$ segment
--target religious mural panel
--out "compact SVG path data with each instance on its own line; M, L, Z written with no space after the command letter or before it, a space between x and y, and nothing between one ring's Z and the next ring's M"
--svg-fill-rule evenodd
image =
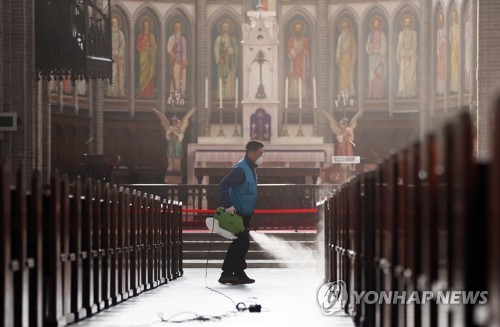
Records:
M464 14L465 16L464 30L464 34L463 38L465 43L464 60L465 67L464 72L464 80L463 84L465 93L470 93L471 89L471 80L473 72L472 58L473 44L473 31L472 12L472 8L471 1L468 1L466 5Z
M399 20L400 24L396 25L396 34L398 35L396 47L397 77L397 97L411 99L417 96L417 83L418 45L418 36L417 31L419 30L418 23L414 15L410 13L404 13Z
M445 65L446 51L446 44L447 44L445 27L444 22L444 12L440 6L437 11L436 18L436 24L437 28L436 33L436 69L437 87L436 91L438 96L443 96L445 89L445 75L446 69Z
M112 72L113 79L112 83L107 82L107 88L105 93L106 97L115 98L122 98L126 97L126 92L125 88L127 75L127 41L128 39L127 34L126 21L121 13L117 11L113 11L111 20L112 22L112 59L113 57Z
M135 70L136 72L136 86L138 98L155 98L158 84L158 60L159 56L158 49L158 28L151 14L143 14L138 20L135 28L136 40L135 46L136 50Z
M186 97L188 61L188 53L190 49L188 47L187 36L189 35L188 24L180 17L175 17L167 24L168 28L167 33L168 37L167 42L167 93L166 91L168 105L185 106Z
M344 17L339 20L338 27L338 35L335 50L335 57L337 77L338 98L346 96L346 97L351 98L355 97L356 93L356 87L357 83L356 79L357 73L357 46L356 37L357 33L355 25L350 17Z
M258 8L259 2L262 6L262 9L265 11L276 11L276 0L251 0L251 9L254 10L258 10Z
M387 25L382 17L378 14L374 14L368 19L368 23L365 31L368 36L365 47L367 59L367 87L368 85L367 99L383 99L387 98L388 69L387 60L387 52L388 48L387 37Z
M312 82L311 69L311 34L310 29L304 19L299 16L292 19L290 21L285 32L286 41L287 67L288 89L288 98L292 101L311 100L311 86Z
M449 62L450 80L449 91L454 94L458 93L459 83L459 50L460 28L460 24L458 20L458 14L457 10L456 5L453 5L451 9L451 18L448 29L449 31L448 35L449 49Z
M213 26L212 30L213 58L212 90L215 90L214 94L214 98L220 100L234 100L236 92L236 80L239 71L240 53L240 35L238 25L231 19L225 17L218 20Z

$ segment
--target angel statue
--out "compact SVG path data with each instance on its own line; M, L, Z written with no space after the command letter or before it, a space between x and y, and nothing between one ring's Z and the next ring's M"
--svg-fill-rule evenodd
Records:
M182 145L184 133L188 126L190 117L194 114L196 108L193 108L187 112L181 120L174 115L171 123L168 118L156 109L152 109L158 117L165 132L165 137L168 142L167 149L167 162L168 160L167 173L172 171L181 172L181 160L183 157L183 147Z
M353 156L354 152L353 149L356 145L354 142L354 130L357 125L357 120L362 116L363 110L356 113L350 121L344 116L338 124L333 116L324 109L320 109L330 122L330 126L333 133L336 135L338 143L336 155L339 156Z

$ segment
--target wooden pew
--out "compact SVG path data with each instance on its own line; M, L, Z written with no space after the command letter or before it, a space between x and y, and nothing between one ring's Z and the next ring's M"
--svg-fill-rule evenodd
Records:
M3 245L0 250L0 287L3 291L0 294L0 324L3 326L9 326L13 325L13 301L14 295L13 280L11 262L12 261L11 254L11 215L10 168L5 161L1 160L0 163L0 241Z
M101 203L101 225L100 234L101 238L102 268L101 270L102 286L101 294L103 303L106 308L113 304L111 290L111 268L112 252L110 235L111 231L111 193L110 186L107 182L103 188Z
M45 322L47 325L54 326L66 325L66 319L63 314L63 281L61 238L61 204L60 200L61 194L61 185L59 176L57 174L51 178L50 194L44 196L44 229L44 233L47 237L44 240L44 246L46 255L44 255L44 275L48 277L46 295L46 313Z
M406 225L410 223L408 208L409 184L409 153L406 148L397 154L396 160L397 168L395 185L397 206L395 219L397 223L394 229L394 240L396 256L396 261L394 265L394 280L395 284L393 288L400 294L405 294L406 290L406 279L404 275L404 271L407 266L408 229ZM407 318L406 305L406 297L402 300L398 300L396 305L392 308L395 312L397 322L403 324Z
M142 197L140 191L133 190L131 196L130 226L131 230L130 240L131 244L130 265L130 287L133 292L133 295L137 295L141 293L140 280L140 273L141 265L140 260L141 256L139 228L140 224L141 210L141 199Z
M98 251L94 249L93 245L94 237L93 217L94 213L94 193L92 180L90 178L85 180L84 191L84 197L82 203L82 289L82 305L86 310L88 316L95 314L98 310L94 295L94 267L95 259L98 255Z
M419 175L421 171L421 142L416 142L409 147L407 174L408 178L407 187L407 217L405 225L406 242L405 251L405 261L403 265L403 277L405 288L408 294L417 290L417 278L421 273L421 222L422 218L421 213L421 180ZM410 326L421 326L421 306L414 302L405 306L406 324Z
M375 173L375 215L374 219L375 233L375 255L373 260L375 267L375 284L374 291L380 293L384 288L384 276L383 267L384 261L382 260L384 256L383 237L384 239L384 221L383 219L385 211L384 194L385 190L384 183L384 170L379 167ZM383 326L384 318L384 313L383 306L377 302L375 305L375 320L373 326Z
M168 280L173 280L173 270L172 266L173 260L173 255L172 226L173 203L173 201L172 200L168 200L166 209L165 218L165 222L167 230L167 245L166 243L167 251L167 255L168 259L167 264L167 274Z
M93 210L93 246L92 257L94 261L93 268L94 275L93 279L94 285L94 302L98 309L98 310L102 310L106 307L106 303L104 299L103 284L104 283L103 276L104 262L106 255L103 244L103 237L101 234L103 224L102 220L103 204L101 200L103 193L102 185L99 180L94 183Z
M362 186L361 213L359 230L360 246L360 290L363 291L375 290L375 267L374 263L375 251L375 178L375 172L371 171L362 175ZM362 302L359 322L359 326L373 326L375 322L375 305Z
M150 255L149 236L150 231L149 228L149 215L150 209L149 194L143 194L142 217L141 225L142 225L141 241L142 245L142 269L141 273L142 281L142 290L150 290L151 286L149 278L150 277L149 272Z
M31 181L31 191L28 195L28 216L27 220L28 228L27 232L28 246L28 261L33 260L33 266L30 270L29 283L30 287L29 310L29 326L35 326L39 327L43 326L43 307L44 300L43 293L44 284L43 267L43 224L42 187L42 182L40 173L35 171L32 176ZM28 265L31 265L29 261Z
M5 162L0 162L0 239L2 246L0 258L3 268L0 274L1 295L0 300L1 326L64 326L91 315L123 300L147 287L151 288L166 282L169 272L174 279L182 275L182 204L172 203L153 195L143 195L134 191L132 196L128 189L114 187L110 188L109 184L102 186L99 181L86 180L83 189L80 177L71 182L66 174L62 178L55 174L51 179L50 192L43 192L39 173L35 172L28 184L24 169L17 170L15 187L11 188L10 170ZM32 186L28 192L26 185Z
M488 288L489 292L488 299L488 310L481 318L494 326L500 325L500 310L497 309L500 307L500 221L497 217L500 217L500 186L500 96L496 102L496 107L494 113L493 157L492 164L490 194L489 198L490 202L489 207L491 211L489 223L489 265Z
M118 219L118 244L119 254L117 271L118 277L118 293L122 300L128 299L129 293L128 265L129 259L129 229L128 225L130 221L130 197L129 188L125 189L122 187L119 188Z
M488 166L481 164L476 164L473 159L472 128L470 118L467 113L462 113L453 123L449 131L447 139L451 149L449 167L452 171L449 181L453 181L448 192L450 197L450 208L451 212L448 229L451 235L450 242L450 273L449 290L482 291L486 289L487 269L487 227L489 211L488 206L489 190L485 186L488 182ZM449 320L455 326L475 326L474 315L474 306L463 303L451 306Z
M109 262L110 264L109 269L110 273L109 277L110 283L110 295L111 303L108 305L115 304L121 302L121 294L119 294L119 279L118 275L119 271L118 261L119 261L120 250L118 246L118 214L119 208L118 193L117 186L113 185L110 190L110 199L109 232Z
M77 177L70 198L70 231L69 235L70 239L70 244L71 270L71 310L77 320L81 320L87 316L87 311L83 304L83 261L87 256L87 252L82 250L82 206L81 181L80 177Z
M168 279L169 269L169 262L170 258L168 248L168 240L169 242L168 233L168 204L166 199L163 199L161 206L160 224L161 234L161 255L160 259L161 265L160 271L161 277L161 283L167 283L169 278Z
M27 325L29 321L29 266L34 267L34 262L32 259L28 264L27 223L27 206L24 168L19 168L16 174L16 188L12 190L11 203L11 227L12 261L14 295L13 299L14 311L14 320L15 324L23 325Z

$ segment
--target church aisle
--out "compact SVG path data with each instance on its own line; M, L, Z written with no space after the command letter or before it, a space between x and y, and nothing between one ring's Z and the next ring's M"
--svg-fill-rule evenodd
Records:
M235 286L220 285L218 281L220 269L209 269L207 282L208 286L229 296L237 303L244 302L247 306L251 304L260 304L262 308L262 313L251 313L247 311L228 316L214 322L205 322L191 321L180 324L161 322L157 314L161 312L165 320L181 312L190 312L202 315L222 315L235 310L231 300L205 288L205 269L192 268L184 270L184 276L174 282L145 293L138 297L132 298L117 306L104 311L93 317L76 324L73 326L104 327L138 327L175 325L182 326L273 326L329 326L350 327L354 325L351 319L345 315L327 316L323 315L317 303L316 294L322 282L315 270L300 268L279 268L247 269L248 276L257 280L255 284ZM174 316L173 320L179 320L193 318L192 314L186 314Z

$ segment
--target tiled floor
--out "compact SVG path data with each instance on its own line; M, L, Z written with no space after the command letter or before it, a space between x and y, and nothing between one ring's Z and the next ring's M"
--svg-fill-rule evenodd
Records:
M221 315L236 310L231 300L222 295L205 288L205 269L184 269L184 276L177 280L128 300L123 303L102 312L91 318L74 325L78 326L101 327L138 327L175 325L180 326L236 326L241 327L250 326L254 327L275 326L328 326L353 327L352 319L343 315L327 316L323 315L317 302L317 292L322 283L322 279L315 271L302 268L274 268L248 269L247 274L252 278L256 279L256 284L233 286L217 284L220 269L208 269L207 286L225 294L236 302L243 302L247 304L260 304L263 308L261 313L251 313L247 311L229 315L214 322L189 321L181 324L161 322L158 316L159 312L166 319L183 312L190 312L205 316L212 315ZM186 313L174 317L173 320L190 319L195 315Z

